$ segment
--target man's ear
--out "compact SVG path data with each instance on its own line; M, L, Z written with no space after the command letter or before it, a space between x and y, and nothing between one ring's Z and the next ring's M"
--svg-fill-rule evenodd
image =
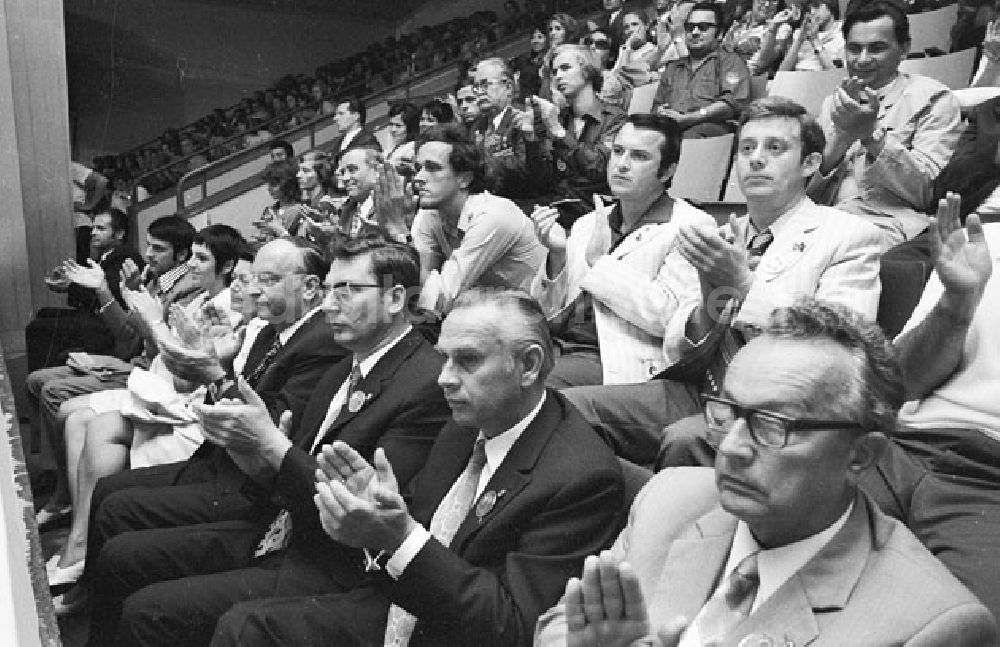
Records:
M402 285L395 285L385 292L389 302L388 308L391 315L395 315L401 312L405 309L407 302L407 291Z
M889 441L883 432L867 432L855 439L852 448L852 453L848 469L848 478L853 484L857 485L865 471L874 465L888 451Z
M544 359L544 353L540 345L533 343L528 346L522 353L521 362L520 380L522 388L527 388L537 383L539 379Z
M468 191L473 179L473 175L471 171L466 171L459 174L459 185L462 190Z
M659 173L658 179L664 184L673 177L676 171L677 167L677 163L673 163L665 169Z
M232 280L232 274L235 269L236 261L230 260L224 263L219 274L229 276Z
M818 152L813 152L806 155L801 164L803 178L811 178L814 174L818 172L822 164L823 158L822 153Z
M322 296L322 281L316 275L308 274L303 278L303 298L308 301L311 301L318 296Z

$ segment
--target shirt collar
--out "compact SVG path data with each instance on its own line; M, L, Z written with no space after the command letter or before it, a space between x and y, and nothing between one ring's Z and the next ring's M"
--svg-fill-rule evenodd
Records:
M537 415L548 396L544 393L535 407L523 418L509 429L491 438L486 439L485 450L487 461L487 468L490 474L494 473L509 452L511 448ZM480 430L478 438L482 438L486 435Z
M507 111L511 109L509 105L502 110L497 113L494 117L492 122L494 130L499 129L505 115L506 115Z
M801 196L803 197L783 213L765 229L769 229L774 237L778 237L781 232L788 227L788 223L793 219L795 215L805 208L811 208L815 206L814 202L806 196ZM753 234L761 233L753 222L748 216L747 223L747 233L746 240L748 241Z
M168 293L187 272L188 268L186 264L181 264L176 266L167 272L159 276L157 280L157 289L163 294Z
M299 328L301 328L305 323L309 319L322 308L322 304L310 310L297 320L290 326L279 333L278 337L282 345L286 345Z
M353 362L359 367L362 378L365 378L376 364L404 337L412 330L412 326L408 324L403 332L402 332L389 343L385 345L370 355L359 363L355 354Z
M746 556L759 551L757 562L760 581L752 612L757 609L787 581L821 551L847 522L854 505L853 500L844 513L826 529L791 544L771 549L763 549L753 536L748 526L742 521L738 522L733 542L723 575L723 583Z
M362 219L368 220L374 210L374 191L372 191L364 201L359 206L357 212Z

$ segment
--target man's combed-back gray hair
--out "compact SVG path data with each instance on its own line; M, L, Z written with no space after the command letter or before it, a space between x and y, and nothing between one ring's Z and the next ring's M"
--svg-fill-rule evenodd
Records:
M554 350L546 317L539 304L534 298L522 290L484 287L470 289L462 293L455 301L452 307L452 311L484 305L492 305L503 310L505 315L501 320L492 322L508 341L517 354L521 354L532 345L539 345L543 354L539 377L539 381L543 382L554 366Z
M844 411L851 419L863 425L866 430L890 433L895 429L898 410L905 400L902 372L895 351L878 326L846 306L803 297L790 307L777 308L772 314L764 334L775 337L808 340L828 340L842 347L856 359L856 382L847 390L853 393L853 404L850 411Z

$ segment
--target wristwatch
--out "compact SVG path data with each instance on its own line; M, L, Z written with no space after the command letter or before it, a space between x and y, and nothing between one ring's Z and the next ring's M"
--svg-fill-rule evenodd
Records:
M874 144L879 144L884 140L886 133L886 129L882 127L876 127L868 137L861 139L861 144L867 148L868 148Z
M698 109L698 113L702 118L707 120L709 115L708 110L704 107L702 107Z

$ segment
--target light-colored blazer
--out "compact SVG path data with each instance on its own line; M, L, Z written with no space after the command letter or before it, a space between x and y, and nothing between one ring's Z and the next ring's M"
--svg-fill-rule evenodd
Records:
M678 228L685 225L712 226L714 222L710 215L677 198L670 221L642 224L627 236L615 250L599 258L592 267L587 264L585 254L598 217L607 218L611 210L610 205L582 216L573 226L568 239L566 265L557 277L548 279L544 261L531 285L531 293L540 303L550 321L563 321L568 316L580 316L570 311L581 291L586 290L592 297L605 384L634 383L644 382L670 365L663 353L664 324L679 307L688 311L702 299L697 271L681 257L674 244ZM664 210L669 203L665 198L651 208Z
M847 522L821 550L720 643L725 647L737 647L745 637L769 638L775 646L852 647L906 645L910 647L951 646L983 647L997 644L997 626L990 612L899 522L886 516L860 492ZM638 575L652 623L664 623L679 615L692 620L712 593L729 554L738 520L720 508L712 468L671 468L657 474L636 497L627 526L611 549L618 560L627 560ZM537 623L535 646L565 645L565 619L561 603L545 613Z
M763 255L754 273L754 282L734 321L736 327L749 330L763 328L774 308L791 305L798 297L809 296L847 306L872 320L876 318L881 286L879 277L882 235L876 227L858 217L830 207L818 206L806 197L790 211L779 218L771 227L774 239ZM692 308L678 308L667 322L664 340L664 352L671 364L679 360L690 347L683 334ZM738 219L735 239L744 243L750 239L748 216ZM723 231L731 232L727 224Z

